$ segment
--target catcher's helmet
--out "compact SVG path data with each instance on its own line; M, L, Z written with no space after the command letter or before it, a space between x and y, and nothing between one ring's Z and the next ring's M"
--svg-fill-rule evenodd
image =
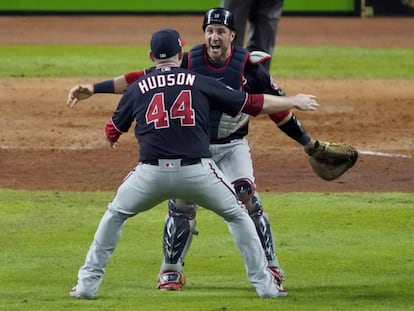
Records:
M204 19L202 28L204 32L207 25L214 24L220 24L224 25L228 27L232 30L235 31L235 27L233 14L229 11L223 8L213 8L206 12Z

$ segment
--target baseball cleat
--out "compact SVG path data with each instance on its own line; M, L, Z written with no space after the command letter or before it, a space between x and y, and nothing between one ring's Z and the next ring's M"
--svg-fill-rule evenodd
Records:
M172 271L165 271L160 274L158 278L158 287L160 290L169 291L180 291L181 289L185 284L186 283L184 274L182 272Z
M276 284L276 285L278 292L278 296L281 297L287 296L288 294L287 289L286 291L280 283L280 285Z
M93 294L78 290L77 286L74 286L69 293L70 296L74 298L81 299L94 299L95 297L95 295Z
M277 286L278 292L278 296L287 296L288 294L288 292L283 288L282 283L284 280L284 276L282 272L279 268L275 267L269 267L269 269L271 273L274 278L275 282Z

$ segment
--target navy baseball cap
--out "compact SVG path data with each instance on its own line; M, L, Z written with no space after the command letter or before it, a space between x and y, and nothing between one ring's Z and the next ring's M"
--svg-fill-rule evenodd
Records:
M208 25L215 24L221 24L226 26L232 30L236 32L234 18L232 13L228 10L223 8L214 8L209 10L205 13L205 14L203 23L202 28L204 32L205 30Z
M184 39L181 39L179 34L176 30L167 28L156 31L152 34L150 46L151 46L151 51L154 58L159 59L165 59L173 56L177 54L181 50L185 43Z

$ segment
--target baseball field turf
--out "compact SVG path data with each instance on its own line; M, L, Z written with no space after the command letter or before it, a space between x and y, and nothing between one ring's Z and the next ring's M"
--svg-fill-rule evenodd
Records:
M77 301L68 296L68 292L75 283L77 270L82 263L93 234L112 194L107 192L33 192L0 190L1 259L0 274L1 310L255 310L409 310L413 307L414 237L414 195L406 193L295 193L262 195L264 206L273 207L268 209L276 235L279 259L283 264L287 278L285 284L290 296L273 300L260 300L247 280L241 259L224 222L211 212L201 209L198 215L199 236L195 237L185 267L188 283L182 292L161 292L156 289L156 279L162 255L161 241L163 222L166 210L165 203L127 222L120 242L109 265L97 299L93 301Z

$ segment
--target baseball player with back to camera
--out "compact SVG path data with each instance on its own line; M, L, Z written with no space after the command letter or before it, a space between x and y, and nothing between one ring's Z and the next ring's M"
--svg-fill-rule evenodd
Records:
M221 8L215 8L206 12L202 26L205 36L205 44L194 46L189 52L185 53L181 67L190 69L194 72L213 77L236 89L244 90L250 93L264 93L278 95L284 95L261 64L268 57L261 53L250 52L245 49L232 46L236 34L234 28L234 19L230 12ZM249 115L242 113L234 117L213 108L211 115L210 148L213 159L232 183L239 198L246 206L255 225L268 261L268 265L274 276L278 280L280 293L287 295L287 291L283 287L284 274L280 266L276 253L272 230L267 215L264 210L256 190L253 168L249 145L245 137L248 132ZM158 285L161 290L180 290L185 283L185 277L183 273L184 260L192 241L193 234L198 234L195 228L197 206L193 203L179 199L171 199L168 203L168 213L165 223L163 242L163 259L158 280ZM128 73L110 80L106 80L95 84L76 85L69 91L67 104L72 107L80 100L86 99L96 93L123 93L127 86L155 69L151 68L147 70ZM314 141L308 134L290 109L268 115L283 132L303 146L308 154L320 148L315 147L326 146L324 142Z
M275 279L267 266L267 261L254 225L243 205L238 199L231 184L212 159L209 144L211 107L235 117L241 112L255 116L260 113L274 112L292 108L308 111L316 110L318 104L314 96L302 94L290 97L280 97L262 94L250 94L232 89L216 79L191 72L179 67L183 57L181 40L178 32L172 29L163 29L153 33L151 40L151 58L156 64L156 68L128 87L111 119L106 122L105 134L110 146L114 147L122 133L127 132L135 120L135 135L139 144L139 162L135 169L123 180L102 218L95 233L93 241L87 253L84 265L79 269L77 284L69 293L72 297L90 299L95 298L101 284L106 267L119 241L123 227L127 219L147 210L172 197L179 197L201 205L219 215L225 220L244 261L247 276L260 298L274 298L280 295Z

